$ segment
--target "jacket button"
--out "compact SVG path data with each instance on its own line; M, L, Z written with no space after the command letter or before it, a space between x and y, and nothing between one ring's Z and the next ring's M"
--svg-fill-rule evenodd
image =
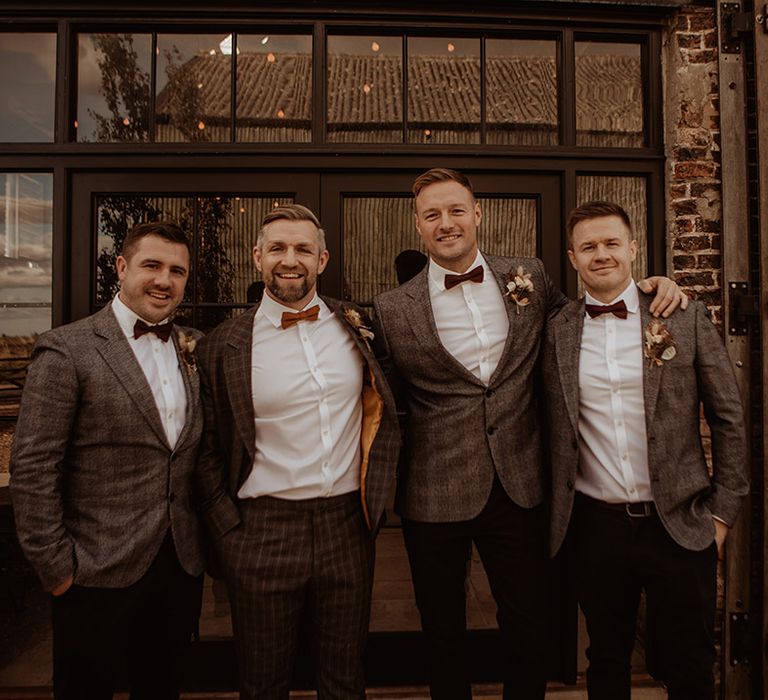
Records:
M495 431L495 427L493 426L489 426L487 429L487 434L489 435L493 435Z
M486 398L490 398L494 395L494 391L490 389L485 390L485 394Z
M573 449L578 449L578 441L574 438L571 443Z
M572 481L570 480L569 479L566 483L568 490L572 490L574 489L574 485Z

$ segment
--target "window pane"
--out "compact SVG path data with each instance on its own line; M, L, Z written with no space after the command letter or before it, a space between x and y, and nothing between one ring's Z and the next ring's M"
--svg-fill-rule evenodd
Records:
M576 42L576 109L577 145L611 147L642 147L644 143L643 122L643 88L640 44Z
M52 33L2 33L0 37L0 83L3 87L0 103L0 140L4 142L52 142L54 138L56 50L56 36Z
M311 142L312 74L312 37L292 35L247 35L237 34L237 140L241 142Z
M589 201L600 200L614 202L623 207L630 217L638 247L638 254L635 261L632 265L632 272L635 280L646 278L648 267L647 228L647 183L645 177L631 177L590 175L577 177L577 204L580 205Z
M52 196L53 175L41 173L0 173L0 248L2 252L0 259L0 335L31 342L30 336L51 328L51 316Z
M480 143L480 39L422 38L408 38L408 143L438 143L445 144Z
M115 268L115 261L121 250L126 235L132 227L142 222L162 220L177 223L191 237L191 224L193 217L194 199L185 197L156 197L140 195L136 196L105 196L97 198L96 282L95 301L97 305L109 303L120 288ZM185 299L189 297L191 285L187 284Z
M230 36L219 34L204 35L159 35L157 40L156 113L155 138L161 142L230 142L231 102L231 83L232 45Z
M358 197L348 196L343 198L344 284L344 298L364 303L370 302L376 294L395 287L398 283L395 271L395 259L403 250L425 251L414 225L412 197ZM478 197L484 217L478 232L479 245L484 252L499 255L537 255L537 200L507 197Z
M78 38L78 97L76 125L77 141L108 142L145 142L149 140L150 89L151 57L151 36L147 34L81 34Z
M401 143L403 139L402 128L403 113L402 102L402 37L342 36L328 36L328 83L327 140L333 142L358 142Z
M558 119L556 42L552 41L487 39L486 44L486 96L487 144L554 145L558 144Z

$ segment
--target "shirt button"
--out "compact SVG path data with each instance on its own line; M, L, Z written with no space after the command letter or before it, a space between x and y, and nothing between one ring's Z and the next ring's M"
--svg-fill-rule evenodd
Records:
M168 413L168 416L167 416L169 419L173 418L173 413Z
M164 384L162 385L167 385L168 383L168 381L164 379L162 383Z
M628 492L631 494L634 494L635 493L635 489L633 488L629 488Z
M622 460L626 461L628 459L628 455L627 454L623 454L625 455L622 455Z

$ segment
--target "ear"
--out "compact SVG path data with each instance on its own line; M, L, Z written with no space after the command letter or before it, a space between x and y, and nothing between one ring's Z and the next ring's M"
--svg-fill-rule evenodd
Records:
M630 262L634 262L636 258L638 250L637 242L634 238L633 240L631 240L629 245L630 255Z
M570 261L573 268L578 272L578 268L576 262L576 258L573 250L568 248L567 253Z
M318 270L318 274L322 273L326 267L329 259L329 253L327 249L323 250L319 257Z
M252 255L254 263L258 271L262 273L261 256L261 252L259 246L254 246L252 250Z
M128 263L128 262L124 256L120 255L116 258L115 266L118 277L121 282L124 280Z
M475 223L476 226L479 226L482 219L482 213L481 208L479 202L475 201L474 209Z
M419 221L418 213L414 211L414 221L415 227L419 235L420 237L421 235L421 231L419 227L418 221Z

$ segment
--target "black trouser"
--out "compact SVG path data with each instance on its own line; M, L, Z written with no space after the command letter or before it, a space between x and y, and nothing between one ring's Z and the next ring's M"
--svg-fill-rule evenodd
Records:
M547 585L546 514L544 508L525 509L512 502L496 478L487 504L479 515L468 521L441 523L431 523L403 520L403 533L409 557L416 599L429 648L431 697L437 699L464 700L472 697L467 663L466 604L465 584L469 552L473 540L480 555L498 608L497 617L504 647L504 698L537 700L544 697L546 685L547 627L542 618L547 604Z
M97 588L74 585L62 596L54 597L52 608L53 630L54 695L57 700L112 700L116 681L123 668L131 690L131 700L162 700L178 698L183 661L199 615L203 578L190 576L180 567L170 533L148 570L135 584L124 588Z
M580 495L576 499L572 528L578 598L585 616L590 639L587 679L590 700L630 700L630 660L635 638L636 618L641 589L646 593L648 637L646 643L648 654L653 654L655 674L666 684L671 700L712 700L714 696L713 674L717 552L715 543L701 552L684 549L672 539L655 513L646 517L631 517L625 510L614 508Z

